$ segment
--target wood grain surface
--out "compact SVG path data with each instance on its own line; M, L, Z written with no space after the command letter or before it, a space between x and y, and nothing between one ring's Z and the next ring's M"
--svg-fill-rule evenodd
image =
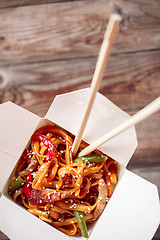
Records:
M79 0L75 1L47 0L0 0L0 103L11 101L42 117L44 116L56 95L83 88L90 86L95 67L98 54L110 13L117 12L122 15L122 21L119 32L100 88L100 92L129 114L132 115L156 98L160 95L160 0L134 0L130 1L124 0ZM160 111L136 126L138 140L139 144L127 168L157 185L160 193ZM160 240L160 229L159 229L152 240ZM9 239L0 233L0 240Z
M77 0L6 0L8 1L4 0L1 0L0 3L0 8L16 7L28 5L46 4L51 3L59 2L72 1L79 1Z
M113 49L113 53L131 52L140 51L148 49L155 49L160 48L160 21L158 9L159 5L158 1L154 1L154 4L148 1L144 9L142 8L144 0L141 0L142 6L139 7L138 1L130 2L124 1L88 0L84 1L62 2L59 3L34 5L0 9L0 66L24 62L33 62L51 60L78 57L97 56L110 12L120 12L123 17L121 28L117 40Z

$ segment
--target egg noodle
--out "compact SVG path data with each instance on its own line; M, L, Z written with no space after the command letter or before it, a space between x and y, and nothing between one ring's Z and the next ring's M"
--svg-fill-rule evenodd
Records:
M82 157L75 160L72 155L72 148L74 136L63 129L56 126L47 125L38 129L33 135L28 146L24 151L18 162L14 176L9 187L9 193L11 194L14 201L28 209L28 211L59 230L68 235L74 235L78 232L82 233L82 229L75 214L77 212L83 213L85 223L88 224L96 220L100 216L113 192L114 187L117 183L117 165L116 161L96 150L90 154L92 161L86 160ZM78 152L85 148L88 144L82 141L81 142ZM18 176L22 179L26 179L24 183L18 185ZM13 185L16 186L16 183L18 187L12 192ZM97 160L97 155L101 160L102 161ZM100 158L105 156L104 161Z

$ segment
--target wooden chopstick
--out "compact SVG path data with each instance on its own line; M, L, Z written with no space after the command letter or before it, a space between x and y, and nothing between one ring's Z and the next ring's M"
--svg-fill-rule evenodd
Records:
M84 149L78 154L78 157L80 157L88 154L99 147L100 146L117 135L124 131L130 127L142 121L157 111L160 110L160 97L159 97L156 99L144 108L135 114L130 118L123 123L118 126L109 132Z
M73 156L75 155L77 151L82 137L88 120L93 104L95 97L97 91L98 91L102 77L103 77L104 71L110 54L111 48L115 39L116 34L121 20L121 16L117 14L112 14L109 19L109 20L101 47L100 51L95 70L91 84L91 87L87 102L85 109L80 126L78 132L76 136L73 144L72 149Z

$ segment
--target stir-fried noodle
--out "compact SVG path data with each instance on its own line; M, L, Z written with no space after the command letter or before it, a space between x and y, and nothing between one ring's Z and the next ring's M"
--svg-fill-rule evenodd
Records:
M15 173L15 177L13 178L9 187L9 192L12 196L15 202L24 206L31 213L68 235L73 235L83 231L77 217L76 212L81 213L87 225L95 220L100 216L113 192L114 185L117 184L117 165L116 161L104 155L98 150L90 153L90 159L84 158L76 159L72 157L72 147L74 136L59 127L47 125L37 130L31 138L30 144L24 151L18 163ZM88 145L84 142L82 142L78 151L80 151Z

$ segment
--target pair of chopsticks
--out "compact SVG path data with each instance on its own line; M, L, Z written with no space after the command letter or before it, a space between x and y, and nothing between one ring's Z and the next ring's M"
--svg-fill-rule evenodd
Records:
M95 70L91 84L90 91L85 109L79 129L74 141L72 148L73 156L75 156L79 147L85 128L92 108L96 94L96 93L99 89L100 84L103 77L104 71L108 61L111 50L111 48L114 42L119 26L121 20L121 16L117 14L112 14L109 19L109 20L101 47L100 51ZM134 115L123 123L118 126L114 129L109 132L81 151L78 155L80 157L88 154L112 138L124 131L128 128L142 121L160 109L160 97L158 97L158 98L141 110Z

